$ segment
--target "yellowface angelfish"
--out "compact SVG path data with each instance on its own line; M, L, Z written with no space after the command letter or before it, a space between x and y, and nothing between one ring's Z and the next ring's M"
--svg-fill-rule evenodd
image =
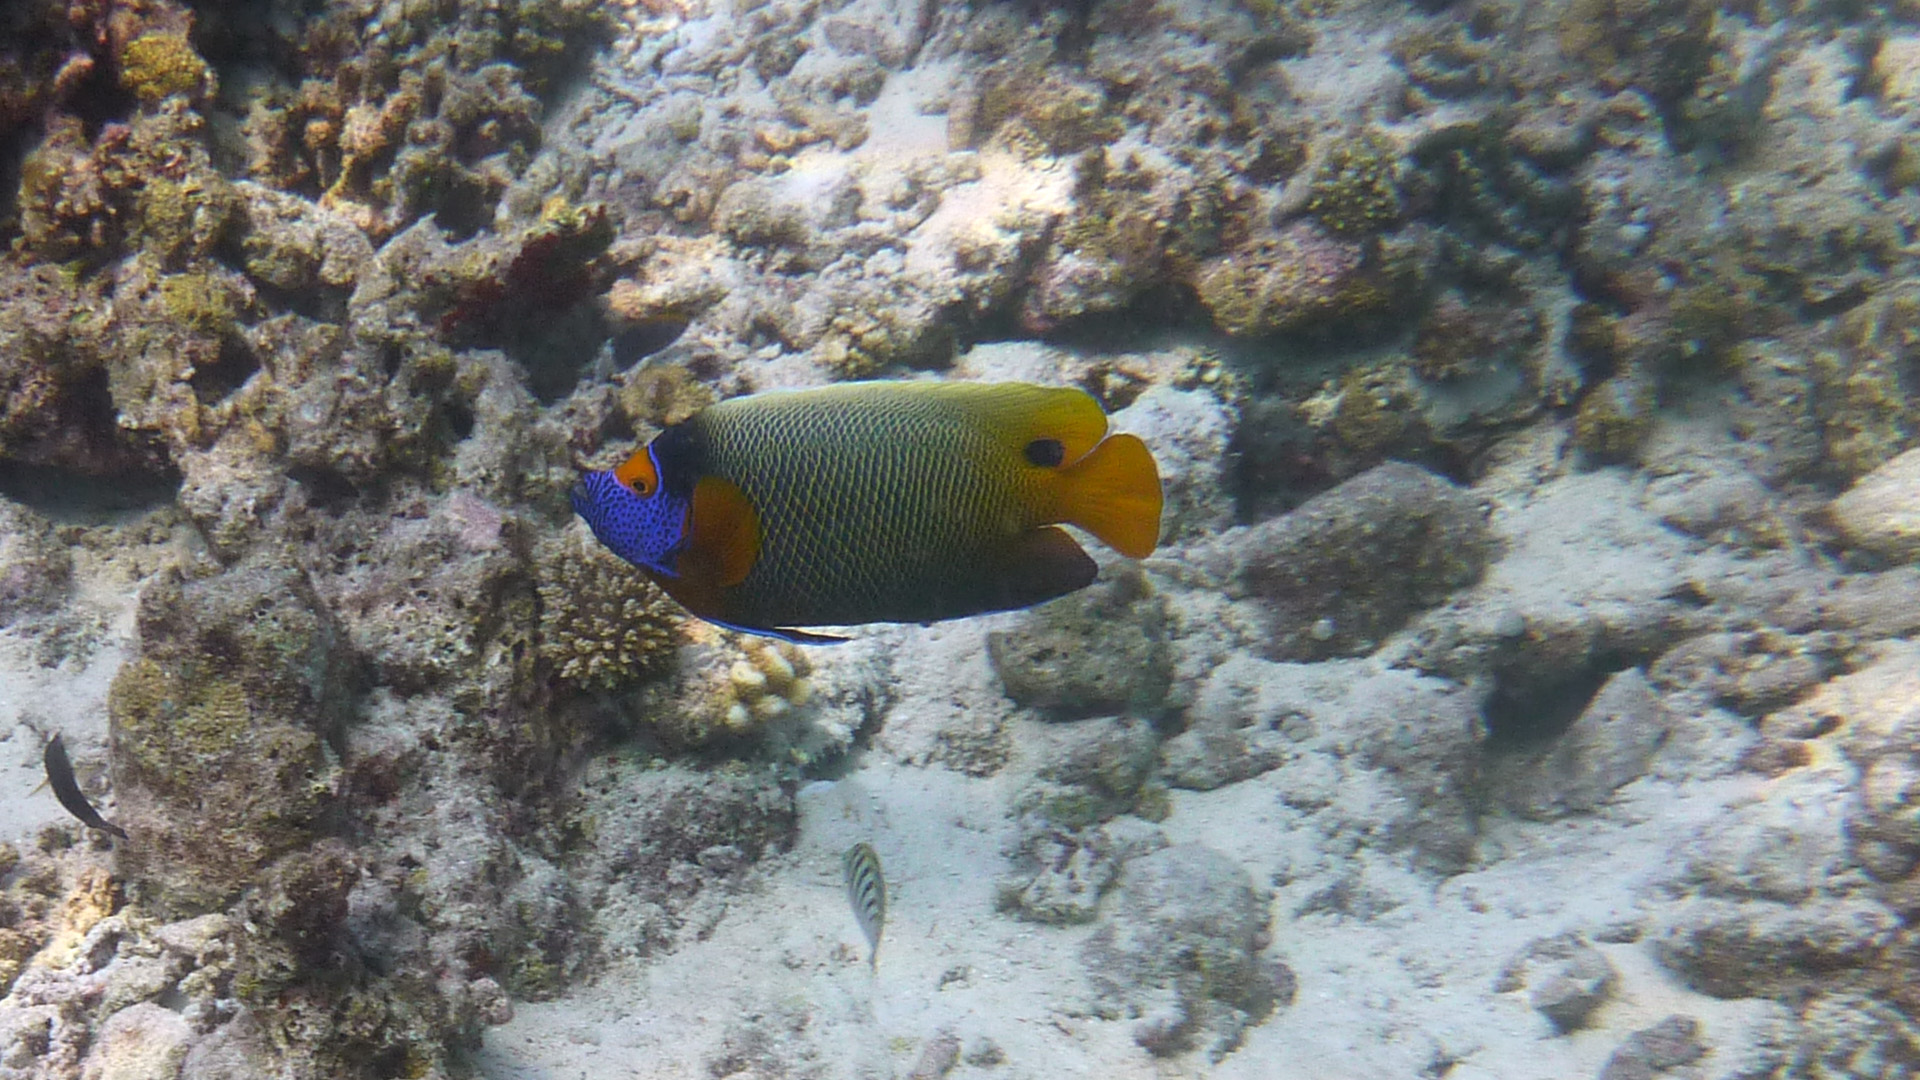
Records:
M665 430L616 469L588 473L572 491L573 506L605 546L644 571L690 612L723 626L813 643L840 640L794 627L891 622L927 622L1025 607L1083 588L1096 577L1095 563L1057 523L1077 525L1128 557L1143 558L1156 548L1163 500L1156 465L1145 443L1130 434L1107 435L1107 418L1093 398L1080 390L1013 383L867 382L749 396L718 403Z

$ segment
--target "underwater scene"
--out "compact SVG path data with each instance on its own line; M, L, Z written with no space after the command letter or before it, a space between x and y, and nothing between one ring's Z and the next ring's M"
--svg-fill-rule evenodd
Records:
M1835 0L0 0L0 1080L1565 1080L1920 1079L1920 1Z

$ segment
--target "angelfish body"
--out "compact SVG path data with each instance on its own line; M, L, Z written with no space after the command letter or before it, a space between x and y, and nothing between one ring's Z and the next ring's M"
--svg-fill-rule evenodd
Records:
M1095 577L1095 564L1058 523L1083 527L1126 556L1143 557L1153 551L1159 531L1161 488L1152 454L1136 436L1107 434L1107 418L1093 398L1079 390L1020 384L865 382L731 399L664 431L617 469L588 473L573 493L573 505L607 547L644 570L690 612L723 625L802 640L826 640L793 628L878 622L927 622L1028 606L1082 588Z

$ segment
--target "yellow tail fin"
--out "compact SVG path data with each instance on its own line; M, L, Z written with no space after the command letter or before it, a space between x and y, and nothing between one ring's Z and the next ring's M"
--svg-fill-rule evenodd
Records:
M1063 521L1085 529L1122 554L1132 558L1144 558L1152 553L1158 542L1163 497L1155 460L1144 442L1132 434L1119 434L1106 438L1090 452L1061 471L1060 512Z

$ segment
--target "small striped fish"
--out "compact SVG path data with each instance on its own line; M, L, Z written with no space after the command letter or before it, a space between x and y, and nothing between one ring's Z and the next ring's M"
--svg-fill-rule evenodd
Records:
M843 856L843 874L849 903L870 946L870 967L877 972L877 950L886 915L886 887L878 855L868 843L860 842L850 847Z

